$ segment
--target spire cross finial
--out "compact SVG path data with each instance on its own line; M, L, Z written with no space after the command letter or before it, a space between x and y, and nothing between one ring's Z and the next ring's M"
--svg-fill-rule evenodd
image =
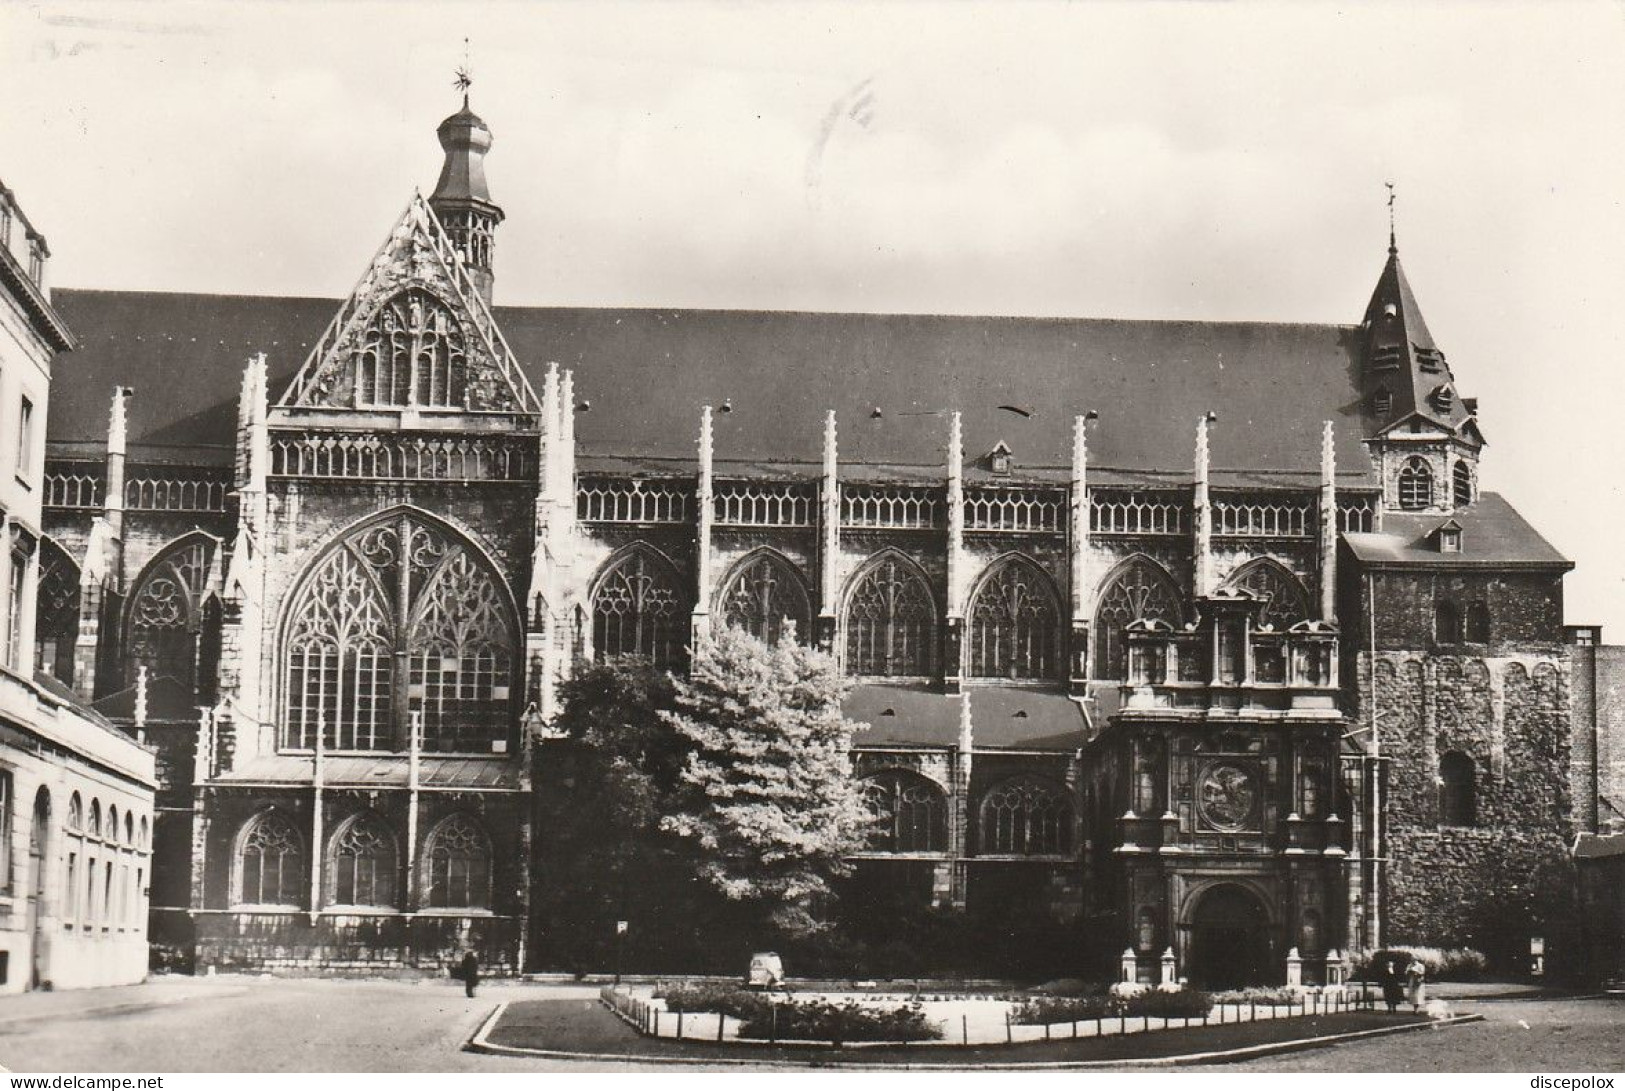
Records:
M468 104L468 92L473 80L469 56L469 39L464 37L464 57L463 64L456 69L454 83L454 87L463 92L465 109Z
M1391 182L1384 182L1388 192L1387 202L1390 224L1390 245L1389 250L1391 254L1397 253L1397 249L1395 225L1395 185Z

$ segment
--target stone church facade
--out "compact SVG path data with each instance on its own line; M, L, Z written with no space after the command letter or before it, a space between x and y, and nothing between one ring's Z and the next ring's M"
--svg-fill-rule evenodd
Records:
M537 843L530 778L548 762L559 685L577 662L633 652L680 671L693 641L722 624L828 648L856 681L847 713L866 724L853 767L889 818L857 868L929 904L986 911L1041 906L1150 978L1167 950L1194 981L1279 980L1294 951L1313 981L1340 952L1385 941L1434 941L1483 916L1522 938L1542 906L1488 903L1481 874L1565 866L1567 842L1584 823L1561 601L1566 562L1500 496L1480 492L1478 415L1428 331L1393 246L1362 321L1350 326L494 307L493 256L503 216L484 179L491 132L465 105L438 129L446 164L432 196L412 198L346 301L59 290L56 303L81 337L52 410L37 644L40 666L161 748L153 869L153 935L209 965L279 969L436 969L470 943L499 971L525 968Z

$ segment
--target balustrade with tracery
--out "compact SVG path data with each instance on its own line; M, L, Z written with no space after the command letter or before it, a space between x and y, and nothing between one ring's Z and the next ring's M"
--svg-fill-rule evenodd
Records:
M1173 535L1186 533L1189 529L1189 500L1183 495L1172 492L1106 490L1091 490L1089 496L1090 527L1092 533L1112 535Z
M576 489L577 517L584 522L601 522L646 524L687 522L692 490L686 484L664 481L646 481L639 479L587 478L581 480Z
M1303 538L1312 537L1317 531L1316 504L1312 499L1254 495L1222 495L1214 498L1211 503L1213 518L1212 531L1215 535L1236 537Z
M972 491L965 500L965 530L970 531L1037 532L1057 532L1064 529L1068 506L1067 494L1056 490L1003 489Z
M944 526L944 501L942 490L919 487L845 485L841 491L841 522L843 527L899 529L928 529Z
M810 527L814 525L818 499L812 487L800 484L779 484L726 482L716 485L713 500L716 526Z
M534 444L515 437L494 436L454 437L432 435L326 432L276 432L270 440L271 476L374 480L486 481L533 481L536 475Z

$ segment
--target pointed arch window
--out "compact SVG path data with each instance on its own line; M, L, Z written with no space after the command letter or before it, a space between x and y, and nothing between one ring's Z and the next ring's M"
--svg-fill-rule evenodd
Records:
M308 873L303 841L292 821L279 811L271 810L252 818L242 832L238 845L233 903L243 905L269 905L295 907L303 904Z
M396 907L397 903L398 855L394 835L374 813L364 812L349 820L337 830L333 838L329 861L329 881L327 886L332 904L346 906Z
M977 589L970 605L970 676L979 678L1050 679L1056 676L1059 657L1059 607L1048 578L1031 562L1021 558L1009 558L996 564Z
M1472 758L1460 751L1451 750L1440 757L1440 821L1442 825L1464 827L1473 826L1476 821L1476 769Z
M74 650L78 635L80 601L80 570L65 550L50 538L42 540L40 573L38 578L35 644L37 667L71 686L74 673Z
M1069 853L1072 849L1074 808L1061 787L1030 777L1017 777L1003 782L986 792L980 807L980 853L984 855L1053 855Z
M391 514L350 532L316 561L292 608L284 648L284 747L314 749L319 724L324 747L339 750L378 750L405 747L406 718L420 714L422 747L432 751L491 752L508 739L511 716L511 683L518 626L498 576L469 543L445 528L408 512Z
M942 789L920 774L903 770L889 770L866 778L864 789L879 820L871 837L870 846L873 851L903 853L933 853L947 851L947 801Z
M1472 469L1465 460L1457 460L1453 466L1452 479L1453 506L1457 508L1465 507L1474 502L1473 476Z
M1243 565L1224 583L1227 588L1246 591L1261 601L1257 621L1281 632L1309 616L1309 598L1307 590L1297 576L1278 562L1268 558L1258 558Z
M1095 678L1120 680L1127 678L1127 652L1123 629L1132 622L1158 621L1172 627L1183 623L1182 597L1173 579L1159 564L1146 557L1135 557L1127 561L1108 577L1099 595L1094 624Z
M468 349L462 324L442 300L422 288L411 288L396 294L383 303L361 337L355 356L354 390L356 407L409 406L428 408L462 408L466 401Z
M200 657L209 658L205 644L218 637L205 626L205 598L210 569L218 543L199 532L178 541L153 560L142 573L127 608L128 683L134 684L138 667L145 666L150 680L168 676L190 689L198 687Z
M786 622L793 623L797 640L804 643L810 638L810 601L804 582L791 565L774 553L762 552L747 558L738 565L724 586L721 598L725 624L742 629L770 645L777 645L784 632Z
M469 817L458 814L446 819L431 834L426 847L426 904L434 908L489 908L491 904L492 870L492 851L484 831Z
M683 664L689 605L673 566L651 551L637 547L611 566L599 580L592 597L592 618L595 656L600 660L623 655L645 656L661 668L674 669Z
M1406 460L1399 473L1397 482L1399 506L1402 510L1423 510L1433 506L1434 474L1428 463L1420 457L1413 457Z
M846 672L861 676L927 676L936 669L937 613L934 595L924 576L912 565L895 556L885 556L869 565L856 581L847 601L845 621Z

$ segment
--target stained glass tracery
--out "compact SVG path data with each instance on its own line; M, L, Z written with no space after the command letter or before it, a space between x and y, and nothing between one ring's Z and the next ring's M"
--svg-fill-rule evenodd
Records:
M635 549L612 566L599 581L592 598L594 652L599 659L623 655L643 655L661 667L670 668L680 665L685 647L687 604L671 566L645 549Z
M1058 658L1059 608L1046 576L1029 562L1012 558L999 563L977 590L970 609L970 673L973 678L1047 679L1055 676Z
M79 568L65 551L49 538L42 541L40 574L38 578L35 641L37 666L69 685L73 681L74 647L77 640L81 597Z
M947 850L947 805L944 791L920 774L901 770L888 770L865 779L864 790L880 819L872 835L871 846L876 851L903 853L943 852Z
M234 900L239 904L262 905L302 905L307 872L302 840L289 819L277 811L267 811L251 820L251 825L239 844L237 887Z
M771 645L776 645L782 637L786 622L793 622L798 640L805 642L810 636L810 606L808 594L800 577L784 560L770 553L762 553L749 558L737 568L723 589L721 600L725 624L742 629Z
M1093 632L1095 648L1095 677L1105 679L1124 679L1127 675L1127 660L1124 628L1133 621L1158 620L1173 626L1183 620L1182 596L1173 580L1161 566L1145 557L1134 557L1110 576L1099 597Z
M1262 601L1258 616L1259 624L1272 626L1275 630L1284 630L1309 616L1309 603L1307 590L1295 575L1278 563L1265 557L1248 562L1226 581L1227 588L1245 590Z
M513 652L517 628L495 574L459 539L430 522L403 512L356 530L323 558L301 592L286 636L284 747L313 749L320 723L324 747L340 750L376 750L402 747L400 715L421 714L421 746L432 751L487 751L507 734Z
M427 870L426 903L433 908L486 908L490 907L492 859L490 845L483 831L470 818L459 814L446 819L431 835L426 852Z
M1059 788L1030 777L1019 777L1001 783L987 792L980 806L980 853L995 855L1050 855L1071 852L1073 838L1073 806Z
M918 676L932 674L936 665L937 615L934 595L922 574L896 556L882 556L859 577L848 599L845 620L847 673L863 676Z
M330 860L330 881L327 888L333 905L393 907L397 905L397 849L393 835L376 815L364 813L346 823L334 837Z
M202 535L194 535L172 546L147 566L127 607L129 679L133 682L138 665L147 667L149 680L167 676L190 688L197 686L200 645L203 633L205 591L216 542Z

